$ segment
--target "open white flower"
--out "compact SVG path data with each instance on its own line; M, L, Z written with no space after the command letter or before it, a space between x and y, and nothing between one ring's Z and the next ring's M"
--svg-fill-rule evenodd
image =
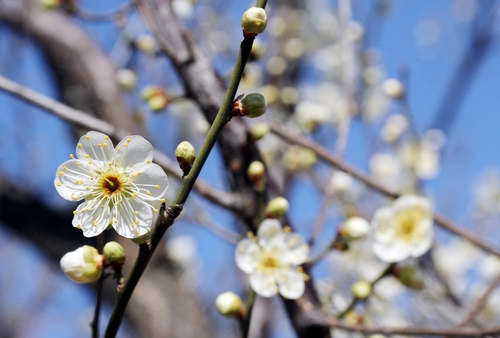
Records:
M129 238L136 238L146 234L150 229L165 195L168 185L168 179L161 167L152 163L153 149L152 145L140 136L126 136L114 149L112 143L108 136L98 132L92 131L81 137L76 149L76 158L71 154L71 160L64 163L58 168L54 182L57 190L62 197L71 201L86 200L74 211L73 226L83 230L84 236L89 237L97 236L111 225L119 235Z
M377 257L386 262L399 262L409 257L418 257L422 255L431 247L434 235L433 226L432 212L429 201L425 198L413 195L405 195L395 200L391 206L382 208L377 211L374 216L372 222L374 229L374 240L372 248Z
M239 268L246 273L250 274L250 285L255 292L264 297L271 297L279 292L283 296L290 299L297 299L304 293L306 276L299 266L307 260L309 253L309 247L301 236L297 234L284 231L280 222L274 219L266 219L261 224L257 233L257 237L252 239L248 238L241 240L237 246L235 254L236 262Z

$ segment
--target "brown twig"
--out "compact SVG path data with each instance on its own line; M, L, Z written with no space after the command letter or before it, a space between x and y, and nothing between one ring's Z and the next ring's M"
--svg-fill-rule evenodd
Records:
M488 288L482 296L470 309L466 316L462 320L457 327L460 328L465 327L469 322L473 321L475 317L481 310L485 305L491 293L497 288L500 283L500 273L490 284Z
M387 196L393 198L397 198L402 195L385 187L352 165L332 153L327 149L321 145L300 135L294 133L275 123L270 123L271 131L285 140L289 142L301 145L312 150L324 161L350 174L354 177L361 181L371 188L378 191ZM500 250L494 247L472 232L461 227L441 214L434 213L434 221L443 228L466 239L487 252L500 256Z

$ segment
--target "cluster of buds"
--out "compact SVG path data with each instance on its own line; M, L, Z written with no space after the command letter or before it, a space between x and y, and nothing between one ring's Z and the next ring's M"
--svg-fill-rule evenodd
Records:
M160 86L151 85L146 87L142 91L142 97L147 103L149 107L152 111L157 112L163 110L169 103L169 99L166 92L164 88Z
M98 250L91 246L85 245L71 252L66 253L60 260L60 266L63 272L73 281L79 283L92 283L96 281L101 277L102 273L107 267L111 267L115 272L116 275L121 276L121 270L125 260L125 252L122 246L116 242L108 242L103 249L103 254L99 254Z
M241 98L245 95L243 94L237 97L234 102L232 112L233 116L244 116L254 118L262 116L265 112L267 107L267 103L265 97L261 94L257 93L253 93L246 96L243 99Z

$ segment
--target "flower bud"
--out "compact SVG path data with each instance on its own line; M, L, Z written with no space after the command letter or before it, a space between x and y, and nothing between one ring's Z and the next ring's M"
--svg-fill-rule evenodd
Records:
M103 249L103 253L106 261L110 263L118 262L122 262L123 263L125 259L125 251L123 247L118 243L114 241L113 241L106 243Z
M157 96L163 96L165 95L165 91L162 87L153 85L149 85L142 89L141 95L143 100L148 101L154 97Z
M247 171L248 176L255 182L259 181L264 177L265 173L265 167L263 163L259 161L253 161L248 168Z
M167 106L169 102L166 96L158 95L159 96L154 96L154 97L148 100L148 103L147 101L149 107L152 111L157 112L162 110Z
M135 74L132 70L128 69L121 69L117 72L116 76L116 80L120 88L124 90L131 90L135 88L137 82L137 78Z
M371 294L372 288L371 284L365 281L358 281L353 285L351 290L353 295L357 298L360 299L365 299Z
M398 80L393 78L385 79L382 83L382 89L385 94L390 97L397 99L403 98L405 94L405 89L402 83Z
M177 147L175 151L175 157L176 157L180 167L183 171L189 170L194 162L196 153L194 146L190 143L186 141L182 141Z
M251 134L254 139L255 140L259 140L270 132L270 128L268 124L263 122L261 123L257 123L252 127Z
M364 237L368 234L370 230L370 226L368 222L364 219L360 217L350 217L343 224L340 229L341 234L349 239L356 239Z
M310 149L295 145L288 148L283 156L283 163L286 169L292 172L296 172L302 170L306 170L313 166L317 161L317 157L315 152Z
M100 277L102 273L102 257L95 248L85 245L71 252L66 253L60 260L60 266L63 272L73 281L79 283L91 283L97 281Z
M425 285L425 284L417 269L411 266L406 266L404 267L400 267L396 268L394 274L400 281L404 285L410 288L418 290L422 289Z
M242 315L243 306L243 302L239 296L232 292L226 292L219 295L216 299L215 304L218 311L225 316L230 317L234 317Z
M277 197L269 201L269 202L266 207L265 212L266 217L272 218L276 218L284 215L287 211L289 207L289 202L283 197Z
M266 13L264 9L255 7L251 7L244 13L241 19L241 26L243 29L245 37L248 35L254 37L258 34L262 33L265 29L267 24L267 17Z
M57 7L61 4L61 0L40 0L40 4L47 9L53 9Z
M260 116L264 114L266 110L267 106L266 99L262 94L257 93L253 93L248 95L241 100L240 115L247 116L251 118L255 118Z
M156 48L156 41L151 35L147 34L142 34L144 35L140 35L136 40L135 43L138 49L146 53L152 54L155 52Z

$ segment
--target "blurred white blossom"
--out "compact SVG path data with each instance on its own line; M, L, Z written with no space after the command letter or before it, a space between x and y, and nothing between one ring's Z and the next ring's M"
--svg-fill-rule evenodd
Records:
M431 247L434 235L433 226L432 212L429 201L425 198L413 195L404 195L393 202L390 206L381 208L375 212L372 222L374 230L374 241L372 247L377 257L386 262L399 262L411 257L419 257Z

